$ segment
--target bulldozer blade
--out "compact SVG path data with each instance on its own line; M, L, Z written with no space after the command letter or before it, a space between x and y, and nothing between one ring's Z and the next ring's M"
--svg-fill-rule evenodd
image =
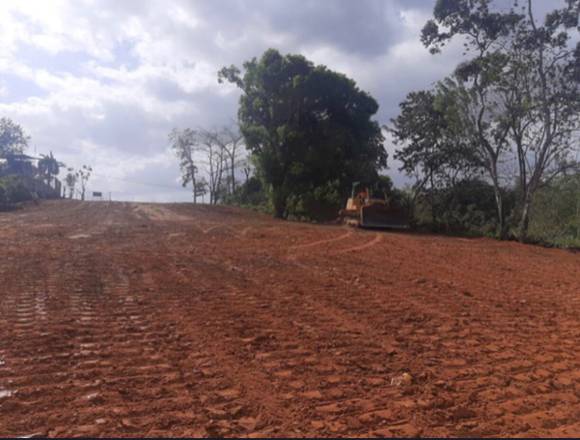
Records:
M409 223L407 215L403 210L390 208L384 205L377 204L377 205L366 206L361 209L360 222L360 226L364 228L404 229L409 229Z

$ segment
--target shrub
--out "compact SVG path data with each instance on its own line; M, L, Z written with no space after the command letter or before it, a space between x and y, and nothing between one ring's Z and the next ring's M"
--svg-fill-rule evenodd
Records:
M480 235L493 235L497 227L496 210L493 187L486 182L476 179L469 179L460 182L451 187L438 189L419 198L415 210L416 221L419 226L428 227L432 230L450 233L456 233ZM504 203L504 211L509 219L509 214L513 211L515 204L515 196L513 191L505 190L503 195Z
M339 191L339 185L338 181L332 181L321 186L309 188L297 195L292 195L288 202L288 210L289 216L298 219L304 220L327 221L336 219L340 208L342 204L342 198Z
M529 235L532 240L548 244L565 247L580 247L580 175L573 176L563 176L554 181L552 185L542 188L536 193L532 207Z
M33 192L29 188L22 176L12 175L0 178L0 204L4 209L16 203L33 200L35 199Z
M234 194L229 194L222 198L225 204L229 204L251 208L257 209L261 211L267 211L268 203L268 196L259 177L252 176L244 183L237 187Z

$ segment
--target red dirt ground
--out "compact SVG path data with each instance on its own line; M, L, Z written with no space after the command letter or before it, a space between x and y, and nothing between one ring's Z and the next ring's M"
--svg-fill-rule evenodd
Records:
M56 201L0 215L0 435L109 436L580 436L580 254L485 239L468 239L369 231L275 221L240 209L198 206Z

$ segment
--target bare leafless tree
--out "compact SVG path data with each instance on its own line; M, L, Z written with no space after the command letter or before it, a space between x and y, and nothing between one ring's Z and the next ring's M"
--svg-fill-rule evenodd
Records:
M236 187L236 171L242 166L244 149L243 138L236 124L216 129L207 129L201 128L179 130L175 129L169 135L172 147L179 159L183 186L191 182L193 187L193 199L195 204L199 195L209 192L209 204L216 204L228 194L234 194ZM201 176L206 174L207 180Z
M226 166L226 157L227 157L223 143L220 139L220 131L213 129L199 129L200 143L200 151L204 157L199 161L205 165L208 176L208 187L210 198L210 204L216 204L223 193L224 185L223 179Z
M254 172L254 166L251 161L249 156L246 155L243 159L240 160L240 166L244 175L245 181L243 182L247 183L250 177Z
M229 179L231 187L231 194L234 194L236 187L236 181L235 177L237 168L241 165L242 157L244 151L243 140L243 136L240 131L238 125L233 125L235 126L224 127L221 132L221 136L224 143L224 148L228 161Z
M236 170L241 166L245 149L243 145L243 136L240 132L238 126L236 124L229 126L225 126L219 129L206 131L207 136L211 138L212 143L216 145L223 154L223 161L222 176L226 174L225 182L222 183L229 194L234 194L236 186Z
M85 199L87 184L90 177L92 173L92 167L86 165L82 165L82 167L78 170L76 174L78 178L80 184L80 188L81 200L84 201Z
M202 140L202 136L199 131L187 128L181 131L175 128L169 135L171 146L180 161L180 168L182 176L182 184L184 188L190 181L192 185L192 192L193 204L197 203L197 198L205 193L207 184L203 178L198 178L199 168L196 164L196 153L200 153L203 149Z
M75 173L73 168L68 168L67 170L68 172L65 178L65 182L68 189L68 199L72 199L74 195L75 187L78 181L78 177L77 173Z

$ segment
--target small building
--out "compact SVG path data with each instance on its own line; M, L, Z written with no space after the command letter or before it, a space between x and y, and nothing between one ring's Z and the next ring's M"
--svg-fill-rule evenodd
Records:
M38 173L38 161L42 159L21 153L10 153L0 159L0 177L11 176L18 176L24 186L40 198L51 199L62 197L62 185L59 179L55 176L51 176L47 179L43 179Z
M11 153L0 159L0 176L13 175L20 175L33 177L36 175L37 165L39 159L22 153Z

